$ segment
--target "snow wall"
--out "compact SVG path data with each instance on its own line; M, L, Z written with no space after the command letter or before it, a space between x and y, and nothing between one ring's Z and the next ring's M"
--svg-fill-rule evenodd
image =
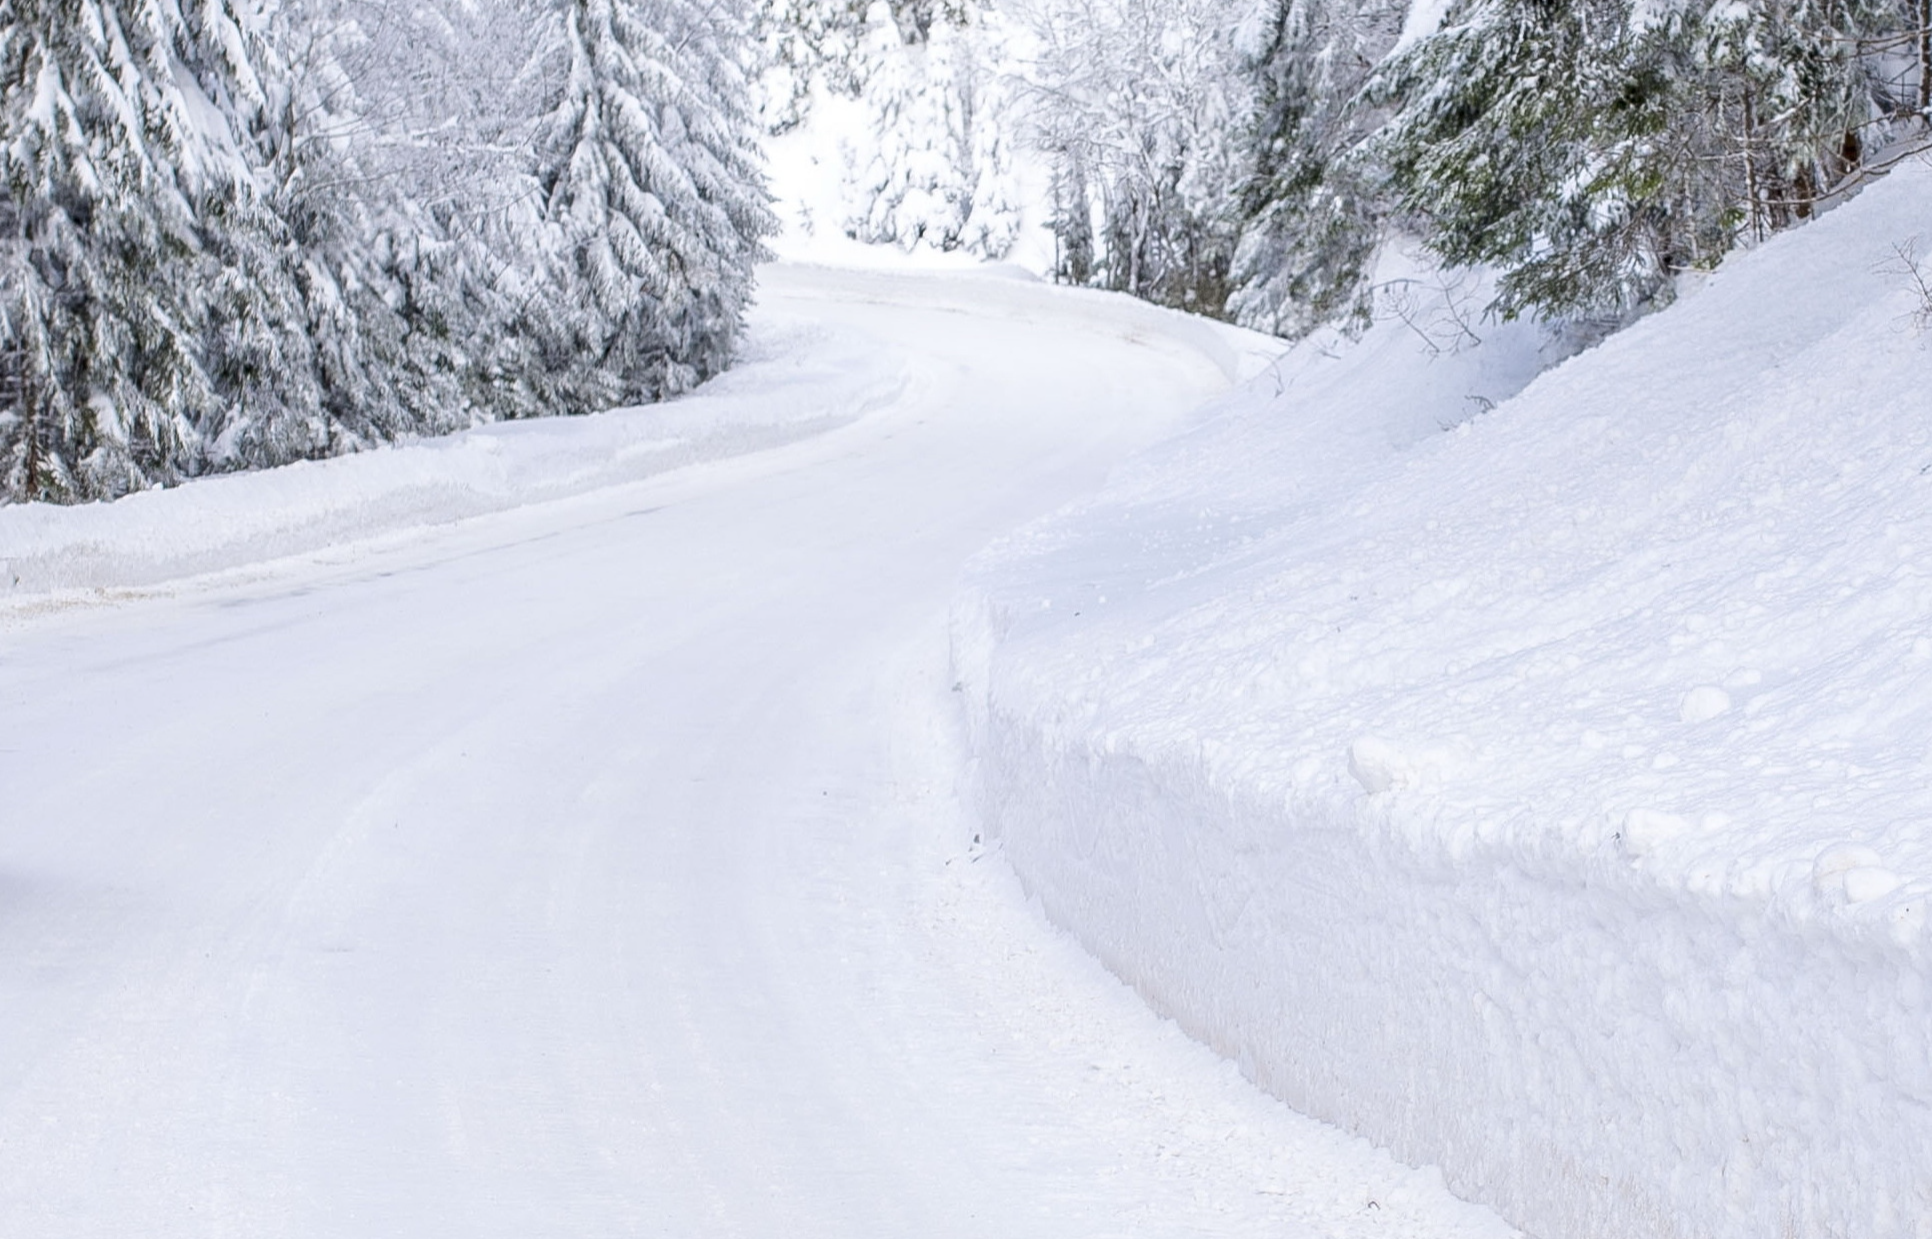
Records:
M1407 312L1357 344L1312 340L1185 434L1124 470L1101 496L992 548L974 565L954 614L954 655L973 747L973 784L987 828L1045 910L1156 1006L1296 1108L1370 1138L1543 1239L1932 1235L1932 958L1924 925L1932 875L1932 332L1903 260L1932 241L1932 169L1912 167L1820 220L1736 259L1677 305L1531 381L1543 347L1526 329L1471 324L1449 289L1439 314Z

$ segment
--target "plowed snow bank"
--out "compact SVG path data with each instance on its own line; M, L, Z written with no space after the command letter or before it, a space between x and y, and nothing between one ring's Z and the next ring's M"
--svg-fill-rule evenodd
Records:
M1692 296L1508 396L1538 366L1533 336L1476 325L1482 346L1430 359L1407 323L1381 326L1356 347L1313 341L1198 429L1146 456L1096 499L984 555L956 615L955 654L976 740L984 814L1044 907L1153 1001L1299 1108L1366 1135L1542 1236L1932 1235L1932 962L1925 925L1932 861L1932 352L1898 249L1932 245L1932 169L1910 167L1843 208L1730 263Z
M138 493L115 502L66 507L44 503L0 508L0 599L20 600L52 591L137 586L303 553L407 528L440 524L646 478L671 469L790 442L856 418L896 397L907 383L907 359L856 332L834 330L768 311L757 314L746 358L734 369L681 400L581 417L489 424L458 434L263 471L201 479L182 487Z

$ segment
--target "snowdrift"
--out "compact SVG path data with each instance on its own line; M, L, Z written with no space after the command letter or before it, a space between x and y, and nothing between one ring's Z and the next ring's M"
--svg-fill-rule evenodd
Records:
M858 332L763 309L754 314L744 358L732 370L681 399L585 417L487 424L462 433L258 472L205 478L180 487L136 493L115 502L66 507L41 503L0 507L0 602L20 605L56 592L140 586L318 550L407 528L440 524L634 481L679 467L791 442L850 421L895 399L909 382L908 360Z
M955 652L986 824L1041 905L1155 1004L1297 1108L1365 1135L1541 1236L1932 1236L1932 629L1932 336L1902 252L1932 248L1932 169L1913 165L1814 223L1739 256L1675 306L1536 378L1541 343L1529 329L1475 324L1445 350L1411 319L1380 324L1360 344L1311 340L1189 432L1130 466L1098 498L1017 535L980 557L955 615Z

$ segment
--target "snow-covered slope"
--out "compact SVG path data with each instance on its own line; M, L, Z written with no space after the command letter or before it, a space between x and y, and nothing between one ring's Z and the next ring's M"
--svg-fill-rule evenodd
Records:
M955 620L956 659L974 723L983 812L1044 907L1153 1001L1296 1106L1447 1171L1449 1182L1540 1236L1932 1235L1932 949L1925 926L1932 873L1932 346L1896 247L1932 241L1932 169L1913 165L1813 224L1736 258L1680 304L1568 362L1473 421L1453 408L1495 400L1532 362L1533 340L1506 332L1470 353L1427 359L1406 324L1384 324L1352 351L1318 341L1227 403L1219 417L1141 459L1101 495L982 556Z

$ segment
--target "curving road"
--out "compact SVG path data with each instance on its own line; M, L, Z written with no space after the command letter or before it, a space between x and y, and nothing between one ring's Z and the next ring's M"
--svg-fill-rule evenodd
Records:
M234 580L17 620L0 634L0 1236L68 1236L702 1236L1503 1235L1501 1224L1364 1146L1288 1113L1146 1010L1029 911L997 857L982 856L953 795L960 760L945 676L944 612L960 562L991 537L1097 483L1108 464L1227 382L1210 359L1133 308L1014 283L780 269L769 274L765 315L839 319L914 357L915 379L897 406L803 443Z

